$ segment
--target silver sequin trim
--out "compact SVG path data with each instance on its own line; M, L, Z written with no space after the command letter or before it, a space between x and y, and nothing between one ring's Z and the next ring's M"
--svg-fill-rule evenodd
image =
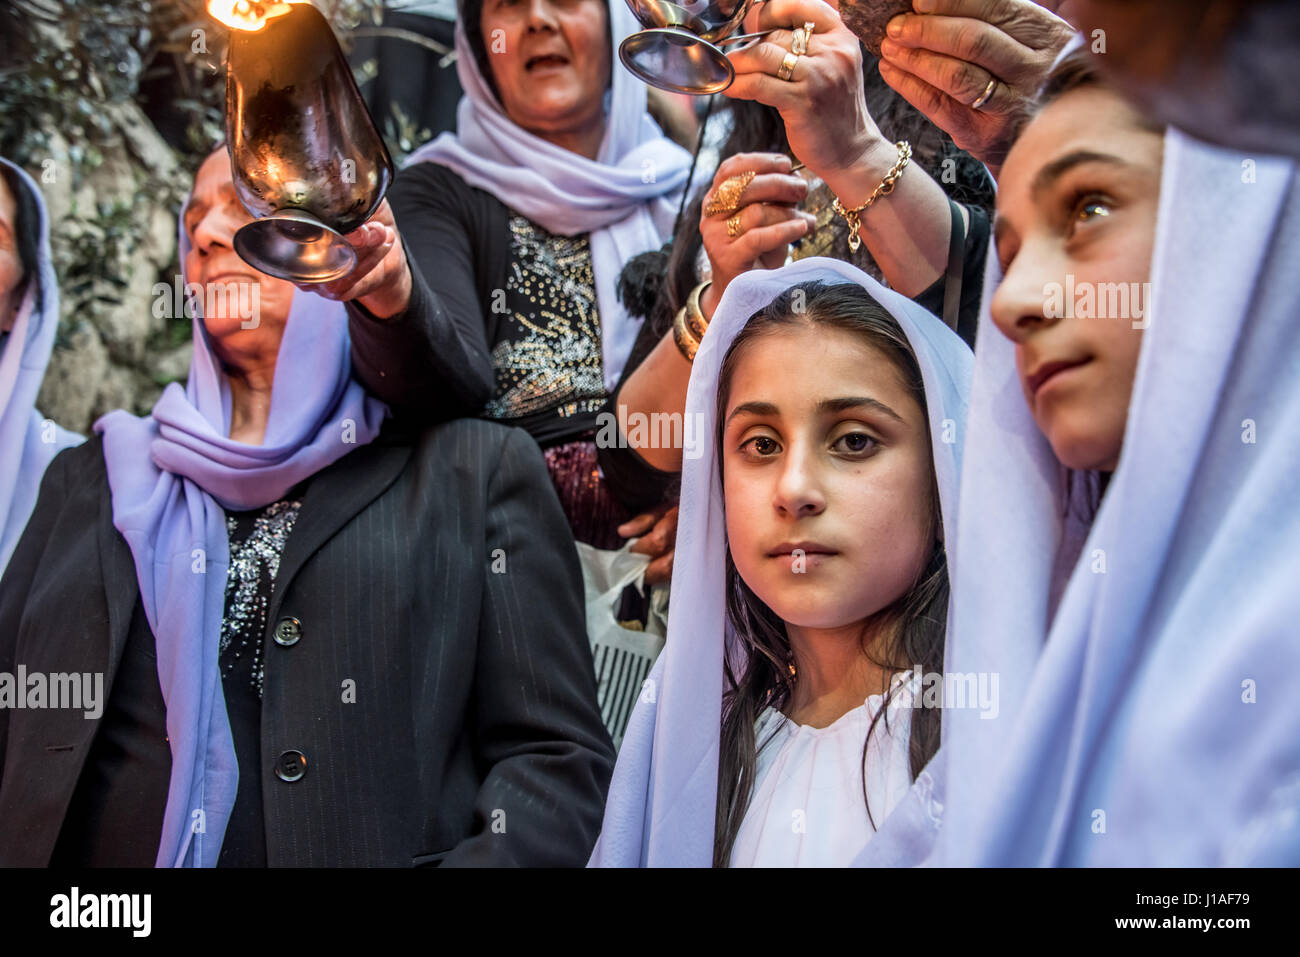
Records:
M496 395L485 407L485 416L498 419L519 417L555 406L571 406L575 412L599 410L605 399L600 330L589 241L586 236L568 237L550 234L523 217L515 216L509 221L512 237L511 266L506 286L513 304L525 299L532 307L526 314L515 310L506 320L526 329L520 337L499 342L491 354L496 380Z
M252 686L260 699L262 695L263 673L262 652L270 589L261 587L264 568L270 583L274 584L285 545L299 515L300 501L282 501L273 504L255 519L252 531L243 542L230 541L229 569L226 586L226 612L222 622L220 648L223 655L236 640L234 658L250 653L253 657ZM234 535L238 528L238 517L227 515L227 536Z

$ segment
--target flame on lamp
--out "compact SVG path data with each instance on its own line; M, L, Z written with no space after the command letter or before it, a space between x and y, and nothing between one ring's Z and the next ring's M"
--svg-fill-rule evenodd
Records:
M229 28L253 32L261 30L268 20L287 13L291 4L311 2L309 0L207 0L207 10L212 17Z

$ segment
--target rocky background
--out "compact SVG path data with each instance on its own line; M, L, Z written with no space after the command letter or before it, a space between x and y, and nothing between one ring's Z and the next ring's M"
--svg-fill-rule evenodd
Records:
M115 407L146 413L167 383L184 377L189 363L189 320L156 316L154 286L176 282L177 213L195 168L223 132L225 28L208 18L203 0L8 0L0 6L0 153L27 169L42 188L51 214L54 257L60 282L61 320L56 346L38 402L40 410L66 427L86 433L96 418ZM347 50L355 37L383 34L381 0L317 0ZM427 137L396 109L377 118L396 162ZM358 79L363 85L376 72L374 62L355 63Z

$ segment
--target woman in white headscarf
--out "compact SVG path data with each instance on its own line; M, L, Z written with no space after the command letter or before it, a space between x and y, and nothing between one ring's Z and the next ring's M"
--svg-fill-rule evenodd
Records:
M939 714L930 676L941 667L947 590L944 546L956 528L956 490L971 354L943 321L845 263L815 257L781 269L746 273L729 286L696 354L686 406L692 424L707 439L684 467L668 644L645 685L625 737L593 862L594 866L823 865L849 863L908 791L929 786L922 768L938 744Z
M996 721L955 712L937 760L944 809L933 862L950 865L1187 866L1296 863L1300 858L1300 700L1287 685L1297 668L1299 492L1292 437L1300 433L1299 324L1300 195L1294 162L1218 151L1172 130L1162 138L1076 57L1058 65L1041 114L1024 130L1003 171L997 263L992 263L971 401L948 652L949 669L998 673L1002 694ZM921 828L867 848L862 863L898 861L923 844ZM1113 312L1122 291L1130 306Z
M50 356L58 324L59 300L50 247L48 214L39 190L25 171L0 157L0 571L1 575L35 504L42 474L59 451L82 442L82 437L61 428L38 412L34 406Z
M399 413L432 420L457 415L480 416L524 428L539 442L577 540L606 550L623 545L620 524L661 501L670 476L634 461L616 484L599 471L596 456L597 417L625 364L639 327L616 296L616 280L629 257L660 246L670 232L691 156L664 136L646 110L646 86L617 64L616 45L637 26L623 0L525 0L464 0L456 30L457 70L465 93L458 110L456 132L444 134L414 153L389 194L398 232L374 223L365 229L384 234L379 261L317 291L354 302L351 329L358 378Z

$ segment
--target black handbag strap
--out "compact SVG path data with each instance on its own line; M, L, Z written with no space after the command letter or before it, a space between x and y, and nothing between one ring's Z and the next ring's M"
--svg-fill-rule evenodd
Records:
M952 220L949 254L945 281L943 307L943 320L952 330L957 331L959 322L964 264L965 240L965 227L961 207L950 198L949 202Z

